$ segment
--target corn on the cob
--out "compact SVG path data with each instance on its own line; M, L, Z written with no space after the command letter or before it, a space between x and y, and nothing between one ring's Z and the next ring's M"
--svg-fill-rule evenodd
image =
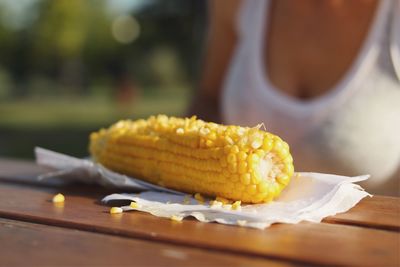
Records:
M282 189L288 184L293 173L293 160L290 154L288 145L277 136L261 130L257 127L253 128L221 125L205 122L194 117L185 119L158 115L145 120L132 121L128 120L118 122L110 127L91 134L90 139L90 151L94 160L113 170L163 186L192 194L199 193L213 197L217 196L246 203L260 203L270 201L279 195Z

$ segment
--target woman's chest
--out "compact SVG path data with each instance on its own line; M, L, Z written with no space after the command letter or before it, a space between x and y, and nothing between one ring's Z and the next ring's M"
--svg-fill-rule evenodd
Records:
M323 7L305 8L299 11L292 2L286 6L284 1L280 2L276 1L271 3L269 18L266 29L264 51L264 62L267 66L267 77L276 88L290 95L300 98L308 99L322 95L336 85L347 72L356 58L368 34L373 18L375 7L374 5L365 6L361 5L351 13L352 6L340 11Z

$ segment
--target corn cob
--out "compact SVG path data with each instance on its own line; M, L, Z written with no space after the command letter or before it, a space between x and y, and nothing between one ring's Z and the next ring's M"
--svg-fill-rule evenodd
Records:
M160 115L134 121L126 120L120 121L110 127L91 134L89 149L94 160L112 170L162 186L191 194L198 193L212 197L221 197L246 203L259 203L268 202L277 197L281 191L289 182L294 170L292 157L289 151L289 146L276 135L260 130L260 126L253 128L221 125L196 119L196 117L186 118L167 117L166 115Z

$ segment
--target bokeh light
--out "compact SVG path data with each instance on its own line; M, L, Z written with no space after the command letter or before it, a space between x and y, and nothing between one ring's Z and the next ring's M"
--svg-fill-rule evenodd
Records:
M140 26L136 19L132 16L126 15L121 15L116 18L112 23L111 31L113 36L116 41L123 44L127 44L131 43L137 39L139 37L140 33Z

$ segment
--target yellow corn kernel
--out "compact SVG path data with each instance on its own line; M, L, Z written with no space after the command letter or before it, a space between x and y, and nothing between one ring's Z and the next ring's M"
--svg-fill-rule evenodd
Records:
M227 159L225 157L221 157L220 160L221 167L225 167L228 166Z
M273 147L274 142L272 141L274 140L268 137L266 137L263 142L262 148L265 152L269 152Z
M234 142L232 138L228 136L225 136L225 141L229 144L231 145L235 143Z
M258 192L263 193L269 192L268 191L268 185L264 182L260 183L257 185L257 188Z
M252 171L251 178L251 183L254 184L258 184L260 183L262 179L258 170L257 170L253 172Z
M199 193L196 193L194 196L195 199L201 204L203 204L205 201L204 197Z
M251 195L255 195L257 191L257 189L256 185L255 185L249 184L251 185L248 185L246 189L247 193Z
M112 207L109 212L111 214L118 214L123 212L123 209L119 207Z
M235 201L232 205L232 209L235 210L240 210L241 208L241 201Z
M241 161L245 161L247 157L247 156L246 152L242 151L239 151L238 155L237 156L240 162Z
M260 160L259 156L256 154L250 154L247 159L247 161L249 168L253 169L254 168L259 164L259 160Z
M240 161L238 165L238 172L239 174L243 174L247 172L247 168L248 164L246 161Z
M293 161L293 159L291 155L289 154L284 158L283 162L286 164L287 163L292 163Z
M236 156L237 155L233 153L229 153L227 157L227 162L230 163L235 163L237 161Z
M218 138L217 137L215 132L209 132L211 133L207 136L210 140L214 141Z
M294 169L293 164L287 163L289 164L285 164L284 168L284 172L290 174L288 175L292 175L294 171Z
M183 135L185 132L183 128L178 128L176 131L177 134L179 135Z
M225 154L229 154L231 149L231 146L230 145L226 145L225 147L224 145L224 152Z
M249 173L245 173L240 175L240 180L243 185L247 185L250 184L251 178L250 174Z
M261 147L263 143L263 142L260 138L256 138L256 139L252 141L251 146L253 149L257 149Z
M180 222L184 219L183 218L182 216L172 215L170 218L171 220L176 222Z
M237 168L238 166L236 162L234 162L228 165L228 169L230 173L237 173Z
M255 153L260 159L264 158L264 157L266 153L267 152L265 152L261 149L257 149L255 152Z
M279 183L283 185L287 185L289 183L290 179L290 177L286 174L281 174L276 177L276 178Z
M273 197L276 196L279 192L279 185L276 183L274 182L270 184L268 190L269 196Z
M245 189L246 185L244 184L240 181L234 184L235 191L239 192L243 192Z
M206 143L205 143L207 147L212 147L214 143L212 140L206 140Z
M138 203L133 201L130 203L130 207L136 209L140 207Z
M219 201L215 200L211 200L213 201L210 201L210 207L213 208L218 208L222 207L223 203Z
M282 141L278 139L275 139L274 142L273 146L273 150L278 153L280 153L281 150L285 148L284 147Z
M59 193L57 194L52 198L52 202L55 203L63 203L65 200L65 198L63 194Z
M239 175L237 174L232 174L231 176L230 174L231 181L234 182L238 182L240 179Z
M238 154L240 151L238 146L237 145L233 145L230 150L230 152L234 154Z

